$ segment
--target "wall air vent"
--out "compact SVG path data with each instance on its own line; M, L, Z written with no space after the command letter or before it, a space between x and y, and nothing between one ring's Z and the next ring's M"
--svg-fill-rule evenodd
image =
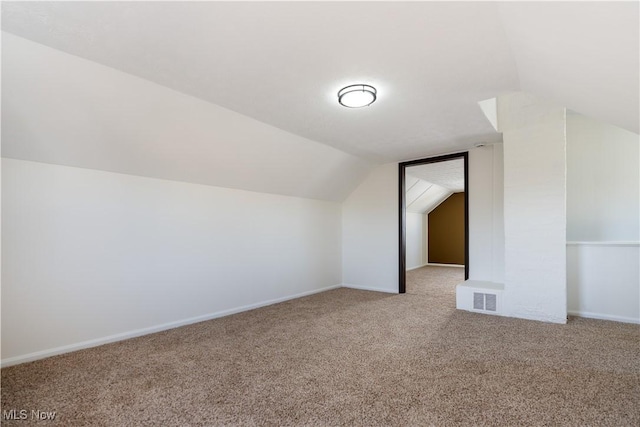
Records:
M496 294L483 293L473 292L473 309L476 310L490 311L495 312L497 308L497 299Z
M473 295L473 308L477 310L484 310L484 293L480 293L474 292Z
M496 311L497 303L497 299L495 294L487 294L489 293L485 294L485 310L490 311Z
M477 313L496 315L502 315L502 301L504 289L504 285L500 283L472 280L468 280L456 286L456 308Z

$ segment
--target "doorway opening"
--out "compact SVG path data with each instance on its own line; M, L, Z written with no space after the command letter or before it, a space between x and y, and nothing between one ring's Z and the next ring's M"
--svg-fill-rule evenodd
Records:
M411 256L411 269L421 256L424 266L436 264L445 265L456 265L464 260L464 277L467 281L469 277L469 217L468 152L457 153L399 163L399 293L407 293L407 255ZM414 250L418 246L412 233L409 248L407 238L408 212L411 218L410 230L413 234L413 224L417 224L416 214L424 217L421 239L428 233L429 224L441 224L444 220L448 221L457 215L454 211L463 211L463 221L458 218L457 222L463 230L456 231L450 235L450 239L442 238L442 232L451 231L456 225L439 225L436 233L441 243L436 243L435 238L422 245L424 250L418 257ZM435 213L436 208L440 211Z

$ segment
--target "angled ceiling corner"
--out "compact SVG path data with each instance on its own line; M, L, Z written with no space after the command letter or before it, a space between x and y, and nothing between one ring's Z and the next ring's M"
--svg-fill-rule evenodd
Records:
M639 64L640 42L639 2L500 2L498 7L502 23L516 63L521 91L535 95L599 120L615 125L633 132L639 133L640 101Z
M487 119L491 124L496 131L496 132L500 132L499 127L498 119L497 98L490 98L490 99L479 101L478 104L483 113Z

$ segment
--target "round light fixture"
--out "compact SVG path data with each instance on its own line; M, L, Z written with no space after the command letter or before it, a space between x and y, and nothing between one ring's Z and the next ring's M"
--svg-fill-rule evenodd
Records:
M356 84L345 87L338 92L338 102L342 105L349 108L359 108L371 105L376 100L377 90L372 86L364 84Z

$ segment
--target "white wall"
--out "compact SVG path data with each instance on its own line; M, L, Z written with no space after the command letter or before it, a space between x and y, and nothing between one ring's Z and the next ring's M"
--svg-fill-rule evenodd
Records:
M568 243L567 250L568 309L570 314L586 317L636 323L640 323L640 245L631 243L581 242L581 243Z
M398 291L398 163L379 165L343 203L343 283L348 286L394 292ZM505 265L501 256L504 252L501 205L502 167L501 146L496 144L495 148L488 147L469 150L469 171L470 175L469 192L470 238L470 278L475 276L477 280L501 281Z
M565 148L565 109L544 103L526 94L513 94L500 97L498 101L498 122L503 133L504 155L504 194L505 272L504 314L508 316L561 323L565 323L567 311L566 288L566 267Z
M398 292L399 269L398 258L399 251L398 240L398 163L389 163L375 168L364 181L343 203L342 240L343 262L343 284L346 286L394 293Z
M493 241L491 246L493 255L492 282L504 283L505 265L505 239L504 216L504 154L503 145L499 145L494 145L493 156L493 213L492 217L493 221Z
M474 280L503 283L504 277L504 231L503 208L503 148L501 143L473 149L469 153L469 243L470 249L469 270L469 279Z
M19 362L211 317L307 293L311 293L341 284L341 205L337 203L243 191L10 159L2 159L2 364Z
M567 241L640 241L640 139L638 134L576 114L568 114L567 119Z
M424 264L428 264L429 255L428 246L429 235L428 218L428 214L424 214L422 215L423 241L423 260Z
M638 135L578 114L569 114L567 118L567 262L568 309L570 313L579 316L640 323L640 258L639 254L640 200L640 143Z
M426 240L425 217L426 215L420 213L406 212L406 269L414 269L422 266L426 264L426 260L424 250Z

